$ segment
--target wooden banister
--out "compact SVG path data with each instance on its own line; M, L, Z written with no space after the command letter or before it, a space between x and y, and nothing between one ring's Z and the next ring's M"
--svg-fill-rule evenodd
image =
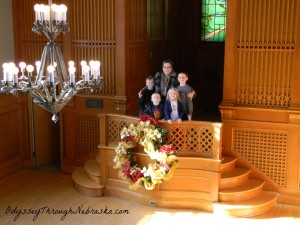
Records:
M221 152L222 146L222 125L221 123L198 121L184 121L181 123L173 122L175 123L170 124L166 121L160 120L161 126L165 127L169 132L173 140L172 144L176 147L179 156L184 157L202 157L216 159L220 159L222 154ZM117 145L120 139L120 133L124 126L128 126L132 123L138 123L140 118L135 117L117 114L99 114L100 138L100 146L113 146Z

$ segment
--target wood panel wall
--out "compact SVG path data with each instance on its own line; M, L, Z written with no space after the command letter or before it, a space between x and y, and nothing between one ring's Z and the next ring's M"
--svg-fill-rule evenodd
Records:
M196 16L198 12L198 1L162 0L74 0L56 0L52 3L63 3L67 5L68 11L67 21L70 27L70 32L59 35L56 41L62 49L65 61L74 60L77 66L81 60L99 59L102 63L101 70L104 81L103 89L98 93L94 93L88 96L83 91L79 94L61 111L59 124L54 124L50 119L50 114L34 104L34 114L28 114L29 125L32 117L35 125L36 143L36 151L43 153L36 156L44 157L37 160L43 164L60 161L67 171L71 171L72 165L77 166L81 164L89 154L94 152L96 146L88 149L82 148L78 144L78 135L93 129L89 122L91 114L93 120L98 113L114 113L138 116L137 99L137 93L145 84L145 78L161 69L161 64L164 59L169 58L173 59L176 71L185 70L191 73L191 83L202 77L201 81L194 83L194 87L199 94L195 105L195 110L203 104L199 99L204 99L205 94L199 89L208 86L202 81L214 83L209 79L205 79L211 75L195 71L204 69L198 65L207 65L207 51L197 47L196 35ZM13 0L16 62L22 60L31 63L40 58L42 50L47 40L43 35L39 36L31 31L34 17L33 5L37 3L47 4L47 0ZM75 151L82 151L86 153L80 155L80 160L76 161L74 157ZM83 139L84 143L97 145L96 139ZM218 50L208 57L214 59L216 55L220 55ZM93 103L102 106L94 108ZM197 53L198 49L205 54ZM81 73L77 71L77 79ZM52 158L48 162L42 160ZM27 134L32 134L30 129ZM56 151L60 151L60 155Z
M27 118L28 117L27 102L26 96L23 95L18 97L10 95L0 95L0 135L1 139L0 152L0 178L10 174L16 171L25 166L30 166L31 162L31 157L29 137L29 124Z
M300 16L299 18L300 0L274 1L259 1L233 0L228 2L227 21L227 30L232 31L226 33L223 101L220 107L222 114L224 132L223 138L224 154L234 155L239 158L239 163L252 169L252 176L263 177L270 186L276 186L279 190L279 201L292 204L300 204L300 156L299 149L300 145L299 138L300 134L299 79L299 71L298 66L300 58L299 43L300 37L299 28Z

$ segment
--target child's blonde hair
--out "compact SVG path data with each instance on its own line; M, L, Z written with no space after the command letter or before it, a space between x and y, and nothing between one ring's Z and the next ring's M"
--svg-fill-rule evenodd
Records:
M169 95L171 91L175 91L177 99L180 101L181 101L181 99L179 93L177 89L173 87L174 88L170 88L167 93L167 97L165 98L170 99L169 96Z

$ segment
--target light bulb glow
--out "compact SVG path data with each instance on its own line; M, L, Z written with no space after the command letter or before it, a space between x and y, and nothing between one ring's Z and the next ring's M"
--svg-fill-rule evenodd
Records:
M38 67L40 67L41 63L41 61L36 61L35 65Z
M88 64L87 63L87 62L83 60L82 62L81 60L81 65L82 67Z
M69 69L68 69L70 73L70 74L74 74L76 70L76 68L74 67L69 67Z
M74 67L75 64L74 61L69 61L68 63L69 67Z
M26 67L26 63L25 62L21 62L20 61L19 66L21 69L22 72Z
M27 65L26 68L26 70L30 73L34 71L34 67L31 65Z
M50 73L53 73L54 71L54 66L51 65L47 67L47 71Z

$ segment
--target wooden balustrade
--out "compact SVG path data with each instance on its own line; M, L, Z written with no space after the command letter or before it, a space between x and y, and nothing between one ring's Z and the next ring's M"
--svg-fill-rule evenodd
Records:
M185 157L185 156L194 157L201 157L217 159L221 159L221 151L222 147L221 138L222 124L220 123L209 122L199 121L184 121L180 123L175 122L171 124L167 123L167 121L159 121L163 127L164 127L168 130L170 135L171 135L173 144L178 152L178 156ZM117 145L120 140L120 133L124 126L128 126L132 123L138 123L139 119L138 117L133 117L124 115L108 114L99 114L100 122L100 145L108 146L112 146Z
M221 140L222 124L198 121L185 121L181 123L175 123L169 124L165 121L159 121L163 127L167 129L173 140L173 143L178 152L178 164L173 177L169 180L157 185L154 189L150 191L143 188L134 191L130 190L128 183L120 178L118 174L119 170L114 168L114 164L113 159L115 155L115 148L120 140L120 133L124 126L128 126L132 123L138 123L140 118L122 115L104 114L99 114L99 125L100 135L99 139L100 165L101 183L104 187L104 195L112 195L137 201L146 204L155 205L160 207L185 208L193 208L202 209L208 211L213 211L213 203L218 201L218 191L220 182L221 170ZM142 161L146 162L150 159L147 154L139 153L139 157L143 158Z

